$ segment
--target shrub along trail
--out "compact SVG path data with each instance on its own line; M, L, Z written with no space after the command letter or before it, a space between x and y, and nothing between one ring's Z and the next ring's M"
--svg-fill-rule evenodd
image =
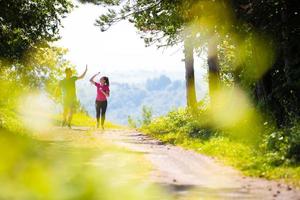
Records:
M224 166L216 161L212 158L178 147L170 145L165 145L161 142L143 134L132 130L107 130L94 132L102 139L107 140L132 152L144 155L146 159L150 161L153 166L153 170L151 174L151 181L163 186L169 193L177 199L185 199L189 198L194 199L272 199L291 199L300 200L300 190L286 184L274 181L270 181L262 179L246 177L236 170L230 167Z

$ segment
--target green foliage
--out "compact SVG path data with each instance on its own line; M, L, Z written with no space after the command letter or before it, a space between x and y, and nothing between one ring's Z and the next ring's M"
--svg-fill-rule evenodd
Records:
M10 1L0 0L0 36L1 40L0 45L0 82L1 90L0 105L14 109L20 96L23 95L31 90L42 89L54 96L54 88L56 87L58 77L62 74L63 68L71 64L62 57L67 53L65 49L54 47L48 44L59 38L58 32L61 25L61 20L73 7L71 1L67 0L14 0Z
M269 160L276 165L280 165L281 164L285 161L286 157L285 153L286 154L288 146L288 137L286 137L284 131L280 130L275 130L271 133L266 134L266 137L264 143L261 144L264 145L265 145L266 149L268 152L268 156L270 156L270 158Z
M152 109L146 106L143 106L142 109L142 123L141 121L142 126L147 125L149 125L151 123L152 117Z
M267 129L264 135L263 143L261 144L261 148L265 150L267 153L270 162L275 165L280 165L286 163L288 163L295 164L300 162L299 151L300 153L300 130L299 123L297 123L292 126L288 128L278 129L271 128Z
M240 21L249 28L240 29L239 31L255 31L261 34L263 33L271 38L275 52L275 61L270 68L259 81L256 82L253 91L258 102L263 111L267 113L271 113L276 120L278 125L289 125L293 122L295 118L299 118L299 106L300 92L299 94L300 85L298 80L300 69L299 54L300 40L300 35L298 31L300 27L299 23L297 23L299 20L299 1L281 1L277 0L261 1L252 0L247 3L240 0L236 0L232 2L236 8L236 13ZM263 54L258 56L261 58Z
M184 110L179 110L178 112L174 111L169 112L167 116L155 118L149 125L144 127L143 130L145 130L151 133L164 134L172 132L177 132L178 128L183 127L187 122L186 115L186 111Z
M129 116L128 117L128 123L130 128L134 128L146 126L150 124L152 120L152 109L150 107L144 106L142 108L142 116L136 119L133 118L135 117Z
M20 122L19 116L17 114L14 109L10 108L8 108L0 107L0 129L3 129L11 131L23 135L27 133L27 131L23 124L21 123Z
M300 123L297 124L289 129L288 130L288 144L287 157L292 159L297 162L300 162Z
M0 36L1 40L0 45L0 58L4 58L12 61L16 61L22 59L24 55L28 50L33 49L38 45L42 45L43 47L47 47L48 43L59 38L58 34L61 23L61 19L72 9L72 5L71 1L67 0L0 0Z
M167 134L172 133L181 134L186 136L190 138L206 140L216 134L216 131L211 128L208 124L203 114L200 119L195 116L199 116L204 112L199 112L198 114L192 113L189 111L184 109L180 109L177 111L171 111L165 116L160 117L155 119L149 124L141 129L149 133L162 134Z
M128 124L130 128L137 128L137 123L133 118L132 116L128 116Z
M6 63L1 60L0 61L1 68L0 73L0 105L1 109L6 109L10 113L18 113L18 106L23 103L22 98L24 99L26 95L30 94L35 93L36 90L42 90L48 93L57 101L59 101L59 97L55 95L55 89L58 84L58 79L62 74L65 67L69 65L69 62L63 59L66 52L64 49L53 47L46 48L39 48L34 52L28 53L27 64L25 65L19 63L15 63L13 68L7 67ZM4 115L8 112L0 112L0 118L6 118Z

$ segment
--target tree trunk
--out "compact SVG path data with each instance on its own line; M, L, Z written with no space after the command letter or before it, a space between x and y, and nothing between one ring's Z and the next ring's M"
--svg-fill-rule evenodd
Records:
M290 49L292 44L290 44L289 30L288 23L288 6L286 1L282 1L282 5L281 18L282 26L281 30L282 42L283 55L284 63L284 70L288 85L289 84L291 83L291 68L292 62L291 55L292 53Z
M196 99L195 81L194 70L194 57L193 53L194 47L193 49L192 41L189 39L185 39L184 44L185 65L186 72L185 76L186 80L186 92L187 106L195 109L197 100Z
M285 106L286 114L290 119L292 115L299 117L300 113L299 105L300 93L299 79L300 71L300 55L299 51L300 47L299 40L299 35L295 30L299 29L300 27L297 22L299 22L299 17L297 17L292 13L295 13L295 9L299 3L295 0L282 0L281 20L282 26L281 24L282 49L284 65L284 71L286 80L285 89L281 89L287 91L284 96L286 100L283 106Z
M217 54L217 45L216 41L210 41L208 45L208 61L207 59L208 65L208 77L209 89L209 93L211 104L214 104L214 95L216 91L220 88L220 77L219 62Z

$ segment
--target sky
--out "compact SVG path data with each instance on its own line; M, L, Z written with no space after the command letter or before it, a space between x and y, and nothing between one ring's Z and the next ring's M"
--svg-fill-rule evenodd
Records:
M113 78L114 82L140 82L145 79L159 76L159 74L164 74L173 79L184 79L184 66L182 49L182 45L165 49L157 49L156 45L149 47L145 47L144 41L141 39L133 25L126 21L121 22L115 25L105 32L101 32L99 27L95 26L95 19L105 12L104 8L90 4L78 4L77 8L63 20L63 27L61 30L61 38L56 45L67 48L69 52L66 57L76 66L78 73L82 72L87 63L89 67L88 76L100 71L103 74ZM202 80L206 71L203 59L199 58L195 58L195 67L196 77Z

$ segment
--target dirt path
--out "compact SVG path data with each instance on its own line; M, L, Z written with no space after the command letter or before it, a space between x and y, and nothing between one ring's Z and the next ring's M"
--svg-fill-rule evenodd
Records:
M99 137L110 141L131 151L138 153L142 153L152 164L154 169L151 175L151 179L162 186L177 199L187 199L192 196L196 199L260 199L267 200L269 199L300 200L300 191L287 185L273 181L269 181L262 179L257 179L245 177L235 170L229 167L224 166L210 158L182 148L170 145L165 145L158 141L135 131L129 130L108 130L103 132L96 132Z

